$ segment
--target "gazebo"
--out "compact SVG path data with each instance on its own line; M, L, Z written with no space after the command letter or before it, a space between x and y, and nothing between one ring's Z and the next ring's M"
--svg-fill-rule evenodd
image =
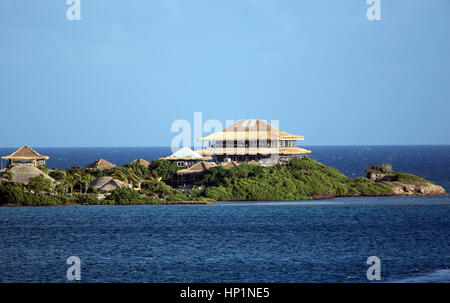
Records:
M4 156L0 159L8 160L8 167L12 167L19 164L31 164L37 167L45 165L49 157L41 155L29 146L23 146L16 151L8 156Z

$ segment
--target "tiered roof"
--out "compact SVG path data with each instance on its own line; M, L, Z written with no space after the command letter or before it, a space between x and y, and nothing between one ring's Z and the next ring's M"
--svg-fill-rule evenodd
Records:
M242 141L265 140L304 140L303 136L294 135L280 130L261 119L241 119L223 130L199 139L199 141Z
M284 155L297 155L310 154L312 151L297 147L283 148L256 148L258 147L250 148L217 148L209 147L196 151L196 152L203 155L258 155L256 154L265 155L275 154Z

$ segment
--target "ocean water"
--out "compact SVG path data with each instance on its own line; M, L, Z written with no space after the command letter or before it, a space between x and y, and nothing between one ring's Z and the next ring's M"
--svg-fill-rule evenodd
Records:
M446 197L386 197L384 198L341 198L332 200L311 202L249 203L218 203L213 205L173 206L106 206L18 207L0 208L0 282L66 282L66 260L70 255L81 258L82 282L366 282L367 261L368 256L378 256L381 260L381 282L450 282L450 216L450 200Z
M212 205L110 206L12 207L0 207L0 282L66 282L67 258L74 255L81 259L82 282L366 282L367 261L368 256L378 256L381 260L381 282L450 282L450 200L448 196L431 196L427 197L383 197L343 198L315 201L271 202L245 202L217 203ZM376 163L391 162L396 170L415 173L449 189L450 146L371 147L311 147L314 158L353 177L363 175L364 168ZM39 153L50 155L49 166L63 168L75 165L83 166L101 157L120 165L140 157L150 160L169 154L169 148L140 148L50 149L38 148ZM0 149L1 156L13 150Z

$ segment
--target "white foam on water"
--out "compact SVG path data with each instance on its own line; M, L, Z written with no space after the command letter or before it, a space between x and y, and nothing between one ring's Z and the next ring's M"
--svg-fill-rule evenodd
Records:
M450 283L450 269L440 269L433 272L428 273L420 275L392 281L389 282L394 283Z

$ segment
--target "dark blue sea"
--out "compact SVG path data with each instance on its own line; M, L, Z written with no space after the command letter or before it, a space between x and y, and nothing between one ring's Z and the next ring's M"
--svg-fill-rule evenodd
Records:
M381 282L450 282L450 200L448 196L424 197L390 197L344 198L316 201L243 203L237 202L187 206L73 206L51 207L1 207L0 213L0 282L66 282L67 258L74 255L81 259L81 282L366 282L367 261L368 256L378 256L381 261ZM314 159L337 168L350 177L363 176L365 167L382 162L392 163L394 170L413 173L428 179L450 190L450 146L311 146ZM36 148L41 154L50 155L49 167L65 168L76 165L84 166L100 157L119 165L141 158L149 160L170 154L169 148ZM0 148L0 156L16 150Z

